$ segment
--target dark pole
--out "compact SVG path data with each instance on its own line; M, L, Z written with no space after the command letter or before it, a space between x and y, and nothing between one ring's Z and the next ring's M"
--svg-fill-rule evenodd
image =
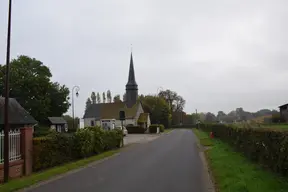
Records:
M78 98L79 93L78 93L80 89L79 86L74 86L72 89L72 111L73 125L72 126L74 131L75 127L75 123L74 112L74 89L76 89L76 95Z
M9 75L10 51L11 31L11 22L12 4L12 0L9 0L8 16L8 20L7 39L7 43L6 62L5 81L5 99L4 112L5 116L4 121L4 181L5 183L8 182L9 176L9 120L9 115L8 111L9 107Z

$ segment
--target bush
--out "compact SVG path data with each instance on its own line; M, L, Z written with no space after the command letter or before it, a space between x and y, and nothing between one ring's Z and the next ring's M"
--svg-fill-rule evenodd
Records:
M34 128L33 137L42 137L47 135L51 133L51 131L50 127L44 126L35 126Z
M148 128L144 128L137 126L127 126L126 128L128 132L128 134L132 134L135 133L133 134L145 133L147 129Z
M49 168L58 165L82 158L88 157L102 152L106 150L109 150L117 148L121 146L123 135L121 130L117 130L105 131L98 127L87 127L89 128L80 129L76 132L71 134L65 134L54 132L44 137L34 138L33 141L33 170L37 171Z
M157 133L157 129L159 126L160 132L164 132L165 128L164 125L160 124L151 124L149 128L149 133Z
M288 172L288 161L287 163L288 155L288 131L263 128L238 128L230 125L216 124L209 124L204 125L202 124L200 128L207 132L211 132L212 131L215 137L229 144L233 147L238 151L243 153L246 157L255 162L261 165L266 168L268 168L277 173L287 176Z

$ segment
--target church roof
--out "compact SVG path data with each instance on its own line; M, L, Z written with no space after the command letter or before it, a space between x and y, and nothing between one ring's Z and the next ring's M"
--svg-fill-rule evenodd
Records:
M9 98L9 104L8 108L9 118L9 123L13 125L30 125L37 124L37 122L14 98ZM3 125L4 123L4 111L5 99L4 97L0 97L0 125Z
M86 110L83 118L87 118L106 119L119 119L119 111L124 110L126 118L134 118L137 112L138 107L140 103L139 102L134 105L130 108L128 108L124 102L118 102L114 103L109 103L91 104Z
M133 57L131 52L130 65L129 70L128 81L126 85L126 89L134 89L138 90L138 86L136 82L135 75L133 60Z

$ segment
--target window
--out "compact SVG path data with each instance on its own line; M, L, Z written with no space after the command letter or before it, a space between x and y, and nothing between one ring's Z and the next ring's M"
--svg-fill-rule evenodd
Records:
M94 126L94 120L91 120L91 126Z

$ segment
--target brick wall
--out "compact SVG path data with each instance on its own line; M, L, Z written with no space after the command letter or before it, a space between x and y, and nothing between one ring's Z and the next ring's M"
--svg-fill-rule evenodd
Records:
M11 161L9 164L9 177L12 178L16 178L20 177L24 175L30 175L32 172L32 159L33 135L33 131L32 127L23 127L25 128L21 128L21 141L20 139L21 145L21 153L22 159L20 160ZM3 182L4 174L4 164L0 164L0 183Z

